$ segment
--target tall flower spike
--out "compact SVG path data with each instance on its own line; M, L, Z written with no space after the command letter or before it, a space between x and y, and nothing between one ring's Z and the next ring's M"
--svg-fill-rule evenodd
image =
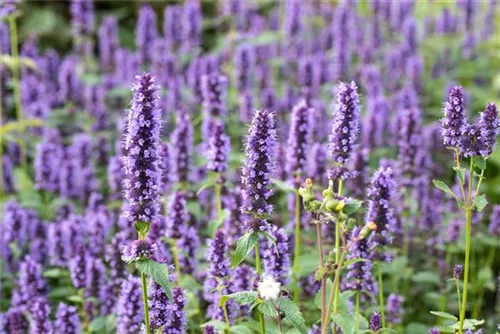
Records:
M106 16L103 20L99 28L98 34L99 40L98 39L100 66L104 69L110 71L115 69L115 54L119 47L118 32L118 23L115 17L111 16Z
M227 170L228 166L228 156L230 149L230 138L226 135L223 122L221 120L217 120L214 122L214 126L211 137L209 141L207 169L217 173L223 173Z
M271 235L275 238L275 243L268 239L266 250L263 253L263 262L266 274L275 277L273 278L283 285L287 285L291 266L290 256L291 250L291 243L290 236L282 229L275 228Z
M359 104L358 89L355 83L352 82L348 84L344 83L340 83L337 91L335 105L335 110L333 115L334 119L332 129L332 133L329 139L329 148L331 156L337 164L342 165L346 163L349 159L354 146L358 137L359 129Z
M95 18L93 0L72 0L70 7L71 17L71 21L73 28L73 34L78 37L91 35L93 31L94 27L94 22Z
M481 139L483 142L484 148L483 157L487 157L492 153L495 148L497 140L498 135L500 130L500 123L497 106L493 103L489 103L484 111L480 113L479 121L478 125L480 133Z
M132 334L141 332L141 328L143 321L143 306L141 292L141 286L139 280L133 277L130 277L123 281L119 298L117 304L117 333Z
M182 42L184 42L183 47L185 51L190 51L199 46L201 41L202 25L202 15L199 0L190 0L185 3L183 10L183 25L182 32L184 37Z
M178 5L170 5L165 7L164 12L163 34L168 45L171 51L175 50L181 45L183 36L182 31L182 7Z
M37 189L51 191L56 191L59 187L59 174L57 166L60 164L63 157L63 150L58 140L58 135L54 136L50 135L51 136L45 136L43 141L38 145L35 160L35 178Z
M139 59L140 63L151 63L152 48L154 40L158 37L157 24L157 17L155 12L150 5L142 5L140 9L137 23L136 34L136 45L138 52Z
M236 76L235 80L238 91L240 94L248 91L251 87L251 77L255 61L254 47L247 45L241 45L236 49L235 58L235 70Z
M175 129L172 134L172 150L173 172L178 182L188 182L191 177L191 163L193 147L193 128L191 124L190 115L183 110L177 117Z
M464 93L461 87L455 86L457 87L452 88L443 109L444 115L442 122L442 133L444 144L447 147L459 148L460 144L460 140L463 132L467 124L464 100Z
M184 308L186 304L186 298L183 291L180 287L174 287L172 290L172 299L167 307L167 314L169 314L168 320L164 327L163 333L178 334L185 333L187 325L186 312L185 314Z
M35 261L28 255L21 264L19 270L20 275L18 280L17 285L12 297L12 304L25 309L25 310L29 310L32 305L35 298L44 295L47 289L47 285L42 276L41 265Z
M398 153L398 158L401 165L401 174L408 178L412 179L418 171L416 171L416 162L415 160L419 149L422 149L421 144L421 118L420 111L416 108L411 108L403 111L401 117L398 141L399 152Z
M259 218L271 213L273 209L268 200L272 193L270 187L270 177L275 167L276 138L275 121L275 113L265 110L256 110L247 136L245 142L245 158L241 180L243 187L242 192L243 202L241 209L243 213L250 213Z
M352 240L356 240L352 243L351 252L348 256L348 259L354 259L359 258L367 260L353 263L348 266L347 281L346 287L348 290L374 292L375 284L371 273L372 265L367 259L369 258L370 244L366 238L361 238L357 241L356 238L360 237L361 229L362 228L355 226L352 232Z
M186 228L189 221L189 213L187 209L186 202L184 196L182 192L176 192L173 197L171 204L168 211L168 216L166 220L166 234L169 238L174 239L181 239L184 229Z
M23 314L23 310L16 306L10 308L4 315L3 313L0 324L0 329L2 333L17 334L23 334L27 333L29 325L28 321L26 319Z
M46 298L44 297L37 297L33 302L33 304L30 310L31 317L30 326L30 334L41 334L52 333L53 327L50 318L50 307Z
M395 233L397 224L391 202L395 186L393 179L393 173L391 168L381 168L375 172L368 191L368 196L369 202L366 217L366 222L374 222L376 225L376 231L370 235L369 239L370 247L374 250L370 255L371 260L378 260L382 261L386 259L385 255L382 248L392 242L391 234Z
M303 99L293 108L292 112L291 125L288 139L286 155L286 170L291 181L300 184L306 173L306 164L312 137L312 118L314 111L314 109L308 105L305 99Z
M151 74L147 73L142 76L138 76L137 81L133 88L134 93L128 115L127 128L124 145L127 154L124 158L124 167L126 178L124 182L125 196L129 204L129 211L125 214L128 221L134 223L138 221L150 223L157 213L158 207L159 183L158 153L160 126L160 111L158 107L158 88L155 84L154 78Z
M207 257L209 264L208 274L214 277L222 278L228 276L230 273L230 265L226 255L227 247L226 236L222 230L217 230L212 241L211 241Z
M54 327L55 333L66 334L77 334L81 332L81 326L77 308L74 306L70 306L63 303L60 303L57 309L55 322Z
M161 175L160 176L160 195L167 195L170 187L172 185L171 174L172 170L171 165L171 151L170 147L168 143L161 143L159 150L159 167Z

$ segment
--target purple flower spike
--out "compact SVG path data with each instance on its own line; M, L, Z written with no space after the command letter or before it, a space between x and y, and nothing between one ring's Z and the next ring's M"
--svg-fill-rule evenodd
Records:
M117 333L132 334L140 333L142 324L144 320L143 317L143 305L141 291L141 285L138 279L133 277L130 277L123 281L117 305Z
M94 22L95 18L93 0L72 0L70 5L71 17L71 21L73 28L73 34L78 37L83 36L88 36L92 34L94 27Z
M286 157L286 169L290 179L299 185L306 172L306 164L312 137L312 132L313 128L312 123L312 118L315 110L308 105L305 100L302 100L293 108L292 112L291 125L288 139Z
M210 325L206 325L204 328L204 334L217 334L217 332L214 326Z
M200 246L200 242L197 229L194 227L188 227L184 232L181 238L177 240L177 245L180 251L179 258L182 273L190 274L194 273L197 267L198 261L196 255L196 253Z
M203 105L205 113L211 116L221 116L225 114L225 106L224 101L227 88L227 79L225 76L218 73L207 74L201 77L201 89L203 101Z
M243 203L241 207L242 213L250 213L257 217L261 217L272 212L273 208L267 201L273 192L269 189L270 183L270 177L275 167L276 138L275 121L275 113L265 110L256 110L249 131L245 144L245 160L242 172L241 181L243 185L242 195L243 199Z
M183 25L182 29L183 37L183 47L185 51L190 51L196 48L200 45L201 41L202 25L202 15L199 0L190 0L185 3L183 10Z
M444 117L442 121L442 126L443 130L442 132L444 144L447 147L451 147L458 148L460 145L460 140L467 123L464 100L464 93L462 88L457 86L451 89L447 100L445 103L443 111L444 113Z
M63 303L60 303L57 310L55 323L54 324L55 333L66 334L77 334L81 332L81 326L77 308L74 306L69 306Z
M164 13L164 17L163 32L165 39L171 51L178 49L182 42L182 36L183 38L182 29L182 7L177 5L170 5L165 7Z
M221 120L217 120L214 124L213 131L212 135L209 141L209 145L207 169L217 173L223 173L227 170L228 166L228 156L230 149L230 141L229 137L225 134L224 125Z
M370 250L370 244L366 238L361 238L360 240L356 240L360 235L361 228L355 227L352 232L352 239L355 240L352 247L348 259L353 259L360 258L368 260L366 261L357 262L348 266L348 271L347 276L348 281L346 286L349 290L373 292L375 289L375 284L371 273L372 265L370 261L368 261Z
M492 211L490 218L490 223L488 229L488 233L493 236L500 236L500 205L494 205Z
M415 160L418 152L421 147L421 118L420 111L416 108L411 108L403 111L401 116L398 140L398 145L399 149L398 156L401 167L401 174L411 179L417 173Z
M182 112L177 118L175 130L172 134L172 148L173 174L175 175L178 182L188 182L191 177L191 162L193 151L193 128L191 124L190 115L186 112Z
M184 196L182 192L175 192L173 199L168 211L168 216L166 220L166 234L169 238L174 239L179 239L182 237L184 229L186 228L189 221L189 213L187 209L186 202Z
M497 106L493 103L489 103L484 111L480 113L479 121L478 125L480 130L480 134L484 145L484 153L483 157L490 156L494 149L496 145L497 139L500 129L500 123Z
M236 77L235 79L237 88L239 93L243 93L248 91L251 87L251 77L253 70L255 59L254 48L248 45L241 45L236 49L235 58L235 63Z
M158 107L158 90L154 78L151 74L147 73L142 76L138 76L137 81L133 89L134 94L129 111L127 122L127 131L124 144L127 154L124 158L124 167L126 178L124 182L125 196L129 204L129 211L124 214L128 221L134 223L139 221L150 223L156 215L158 210L159 181L158 172L158 155L160 124L160 111Z
M289 235L282 229L275 229L271 234L275 239L275 244L268 239L267 247L263 253L263 262L266 274L273 276L275 280L279 281L282 285L286 285L288 282L289 274L291 266L291 240Z
M387 300L387 316L389 320L390 321L395 324L397 324L401 322L401 317L404 312L402 308L402 305L404 301L404 299L402 296L398 295L391 293L393 294L390 294Z
M161 172L160 181L160 195L167 195L171 185L172 185L172 178L171 174L172 170L171 165L171 151L170 147L168 143L162 143L159 148L159 168Z
M185 305L187 301L183 291L180 287L176 287L172 289L172 299L170 303L167 307L168 320L165 325L163 329L163 333L176 334L181 334L186 332L187 323L186 314L184 310Z
M217 230L213 239L210 244L207 259L210 265L208 271L209 275L220 278L224 278L230 274L230 267L229 262L226 256L227 246L226 236L222 230Z
M334 119L332 130L329 140L329 147L330 153L336 163L342 165L348 161L358 136L359 130L359 104L358 89L355 83L352 82L348 84L341 83L337 91L335 104Z
M375 261L382 261L387 258L383 253L382 248L392 242L392 238L391 234L396 234L397 223L394 214L394 210L392 207L392 200L395 186L393 179L393 173L391 168L385 169L381 168L375 172L368 191L369 202L366 217L366 222L374 222L376 225L376 231L369 236L370 248L374 249L369 258Z
M57 167L60 164L63 157L63 150L58 140L58 136L46 136L42 142L38 145L35 160L35 177L37 189L51 191L56 191L59 187L59 172Z
M98 36L99 36L98 44L99 48L99 56L101 67L106 70L111 71L115 69L115 54L119 47L118 32L118 23L115 17L111 16L106 16L103 20L99 28Z
M376 312L374 312L370 317L369 326L370 324L370 330L376 332L381 329L382 325L381 317L380 313Z
M156 244L151 243L147 238L142 240L136 240L131 243L123 248L122 257L123 261L128 262L128 263L143 259L154 259L157 248Z
M150 5L142 5L140 9L137 23L136 36L136 45L138 52L139 59L140 63L150 63L151 59L153 42L158 36L157 23L157 17L155 12Z
M3 314L1 318L0 329L2 333L17 334L24 334L28 332L29 323L26 319L23 314L23 310L16 306L11 308L4 314Z
M52 333L53 329L53 326L50 319L50 307L46 298L44 297L37 297L33 302L33 304L30 310L31 317L30 326L30 334L43 334Z
M42 276L42 272L41 265L35 261L28 255L20 265L19 271L20 275L14 292L12 298L12 304L27 310L32 306L35 299L37 297L45 295L48 286Z
M463 271L463 266L461 265L455 265L453 269L453 277L455 280L459 280L462 275Z

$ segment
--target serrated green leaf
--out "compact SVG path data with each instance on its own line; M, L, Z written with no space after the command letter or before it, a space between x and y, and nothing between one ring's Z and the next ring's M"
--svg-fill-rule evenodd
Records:
M353 334L355 329L355 322L356 320L354 314L339 313L334 315L333 318L334 323L338 326L339 326L342 331L342 333L349 334Z
M258 241L258 235L255 233L247 233L237 240L235 253L233 257L231 265L233 269L245 260L245 259L254 248Z
M106 317L102 316L98 317L97 317L92 320L89 325L89 330L93 333L101 333L105 332L106 322Z
M488 203L487 199L485 194L480 194L482 195L477 196L474 201L474 207L480 212L485 208Z
M452 314L446 313L447 312L434 311L430 311L430 313L439 317L456 321L458 320L458 318Z
M138 270L146 275L152 279L161 286L167 295L170 300L172 298L171 289L171 283L169 279L169 274L167 266L163 264L153 261L149 259L142 259L135 262L135 265Z
M239 304L242 305L247 305L253 303L257 300L258 296L257 292L253 291L240 291L242 292L238 292L228 295L224 295L223 298L227 299L225 300L231 299L235 301Z
M261 302L258 306L258 310L264 315L269 317L274 318L276 317L277 313L275 306L271 303L273 302L268 300Z
M285 315L284 319L292 323L293 326L303 334L307 333L307 329L305 325L305 321L303 317L302 313L297 305L291 300L287 298L280 298L278 301L279 308Z
M236 333L247 334L252 334L253 332L251 329L243 325L237 325L230 327L230 332L236 334Z
M456 196L455 194L449 186L445 183L443 181L437 180L434 179L433 182L434 186L439 189L453 197L456 198Z
M205 327L208 325L212 325L215 329L219 331L223 331L226 327L226 323L220 320L215 319L201 325L200 327L204 328Z
M350 215L358 211L362 206L363 201L354 199L350 199L348 203L345 204L342 210L343 213L347 215Z

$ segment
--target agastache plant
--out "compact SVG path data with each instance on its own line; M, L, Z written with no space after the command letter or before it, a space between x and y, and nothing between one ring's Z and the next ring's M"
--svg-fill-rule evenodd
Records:
M479 120L476 124L468 124L466 119L463 92L460 87L454 87L450 93L444 107L444 118L442 122L444 144L455 152L455 164L453 168L457 175L460 191L457 195L444 181L432 180L435 186L452 197L465 215L465 258L463 270L463 288L459 313L458 328L459 334L463 334L467 307L468 288L470 273L470 268L472 213L482 211L488 203L484 194L480 193L488 158L495 147L500 127L500 122L498 116L498 110L495 104L489 103L484 111L480 113ZM461 165L463 159L468 159L468 169ZM459 275L454 275L454 279L458 282ZM459 287L457 283L458 294L460 298Z
M170 297L170 292L168 284L168 278L162 277L169 274L165 266L152 261L152 246L146 239L150 226L158 212L158 201L160 189L160 176L161 172L158 159L160 128L160 117L158 88L155 83L154 77L148 73L138 76L133 89L133 96L127 119L127 130L124 143L126 154L124 158L125 181L124 179L125 196L128 202L128 210L124 215L129 224L133 224L140 239L127 247L127 251L124 255L124 261L135 263L141 274L143 304L146 333L150 334L150 324L148 311L147 286L147 278L144 266L140 266L146 261L151 265L157 266L161 272L160 277L152 277L156 280L160 279L164 284L160 283ZM150 276L153 271L149 270Z

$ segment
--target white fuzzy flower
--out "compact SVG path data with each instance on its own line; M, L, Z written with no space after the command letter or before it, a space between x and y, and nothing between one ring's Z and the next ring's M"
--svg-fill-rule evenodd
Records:
M260 296L265 300L270 300L277 299L279 296L280 292L281 284L275 280L272 276L264 276L261 282L259 282L258 287L258 291Z

